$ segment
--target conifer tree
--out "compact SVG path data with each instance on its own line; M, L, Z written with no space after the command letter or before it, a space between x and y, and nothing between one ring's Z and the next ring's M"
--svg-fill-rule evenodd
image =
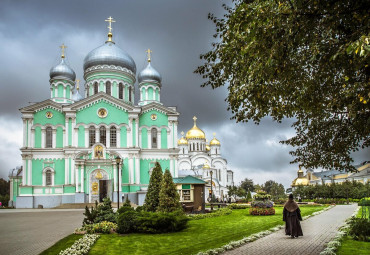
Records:
M144 210L147 211L154 212L157 210L159 203L159 195L161 187L161 184L163 176L162 169L159 163L157 161L151 175L147 193L146 196L144 206Z
M164 174L159 195L159 204L158 211L163 212L172 212L181 209L181 205L179 201L179 195L177 191L170 172L167 168Z
M247 198L247 202L251 201L252 199L251 193L252 192L248 191Z

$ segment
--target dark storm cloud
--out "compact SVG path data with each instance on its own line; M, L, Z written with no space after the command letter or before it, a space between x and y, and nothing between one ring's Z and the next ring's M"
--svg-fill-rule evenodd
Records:
M129 53L136 62L138 72L146 66L146 48L152 48L152 66L159 71L163 77L161 99L166 106L177 106L180 113L178 132L189 130L193 124L192 118L195 114L198 118L197 125L206 132L209 141L214 131L222 144L223 155L227 158L230 169L235 170L237 179L252 177L261 182L272 176L287 186L295 175L297 166L288 165L292 158L287 152L291 149L277 142L293 135L290 120L277 124L266 118L258 127L252 123L244 124L237 124L230 119L231 113L226 111L228 105L224 100L228 95L225 87L215 90L200 87L203 81L199 75L192 73L202 62L198 56L211 49L215 27L207 18L209 11L219 17L223 14L222 1L204 0L170 1L166 0L146 1L90 1L22 1L2 0L0 7L0 72L2 93L0 95L0 119L9 126L7 130L16 129L21 132L21 121L18 109L28 105L28 102L38 102L50 97L49 82L49 71L52 66L58 64L60 57L60 44L65 43L68 47L66 53L69 64L75 71L78 79L83 80L83 60L88 52L104 43L107 32L106 18L111 16L117 21L113 25L113 38L117 45ZM7 171L20 163L19 149L20 141L7 141L9 150L8 157L0 157L1 164L0 177L6 176Z

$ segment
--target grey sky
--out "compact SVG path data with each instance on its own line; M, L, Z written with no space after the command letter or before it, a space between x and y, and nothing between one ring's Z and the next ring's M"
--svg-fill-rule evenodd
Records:
M137 73L146 66L146 48L152 49L152 66L161 73L163 78L161 96L162 102L168 106L177 106L180 113L179 133L190 129L193 124L192 118L195 114L198 119L198 126L205 131L210 141L213 131L221 142L223 155L227 158L230 169L234 170L236 183L247 177L253 179L257 183L262 183L270 179L274 179L288 187L296 174L297 166L288 164L292 159L288 152L291 148L281 145L279 141L293 135L294 131L289 125L293 122L288 120L279 125L265 118L260 125L249 124L237 124L230 119L231 115L224 100L227 94L226 88L214 90L207 88L199 88L202 81L201 76L192 73L201 62L199 55L211 49L215 27L207 18L209 11L219 16L223 14L222 1L206 0L166 1L162 0L150 1L139 0L133 1L43 1L39 0L29 1L20 1L2 0L0 7L0 75L1 79L0 110L0 137L3 146L0 147L0 177L5 177L9 169L21 164L21 160L19 148L21 144L22 124L18 109L28 105L28 102L37 102L50 98L49 81L49 69L59 62L60 56L59 46L63 43L68 46L66 53L69 64L75 70L78 79L83 80L83 60L87 53L105 42L107 31L106 17L112 16L116 21L113 25L113 38L117 45L129 53L137 64ZM369 154L369 150L355 154L356 164L366 158Z

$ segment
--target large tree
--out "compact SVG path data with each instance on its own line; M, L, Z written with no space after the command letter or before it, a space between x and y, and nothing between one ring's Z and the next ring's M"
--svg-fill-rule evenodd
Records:
M159 205L159 194L161 189L161 185L163 176L162 169L159 163L157 161L154 168L153 168L149 183L148 190L146 196L144 205L144 209L147 211L154 212L156 211Z
M215 42L212 50L200 56L206 62L195 70L207 81L201 86L210 86L214 88L227 85L229 93L226 100L236 122L246 122L251 120L258 124L264 116L270 116L280 123L285 117L294 119L295 136L282 142L294 146L295 150L290 152L294 157L293 163L298 163L307 168L328 168L354 170L351 153L362 148L367 148L370 143L370 112L369 107L370 87L369 76L370 72L369 61L370 46L368 0L362 0L284 0L276 1L254 0L234 0L231 7L224 5L226 13L221 19L210 14L209 18L216 24Z
M254 191L254 187L253 180L248 178L246 178L241 182L240 186L246 191L252 191L252 192Z
M181 205L179 201L180 199L179 194L177 191L176 186L173 181L172 175L168 169L166 169L162 180L161 187L159 195L159 205L157 210L161 212L175 212L173 211L181 210Z

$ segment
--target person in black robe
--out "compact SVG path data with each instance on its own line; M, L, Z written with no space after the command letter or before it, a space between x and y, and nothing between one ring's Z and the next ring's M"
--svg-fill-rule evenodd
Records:
M293 237L298 238L298 236L303 236L302 227L301 229L300 221L302 221L301 213L297 203L293 200L293 196L291 193L289 196L289 200L285 203L283 213L283 222L284 220L286 224L285 227L285 231L286 235L290 235L292 239Z

